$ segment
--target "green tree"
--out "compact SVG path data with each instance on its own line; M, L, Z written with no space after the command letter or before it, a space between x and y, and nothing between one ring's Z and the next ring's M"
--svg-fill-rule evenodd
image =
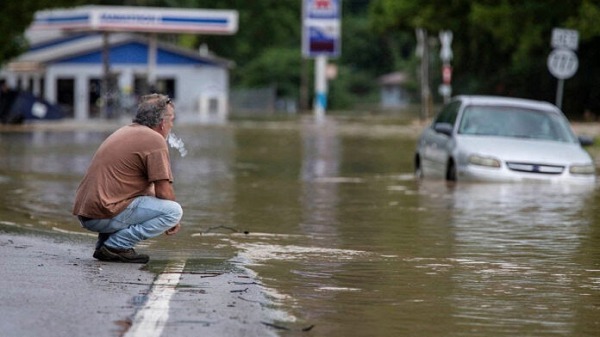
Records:
M49 8L67 6L72 6L81 2L78 0L20 0L18 1L4 1L0 13L0 30L3 34L0 34L0 64L2 64L26 50L27 46L27 42L23 34L33 20L36 11Z
M551 49L550 42L551 32L556 26L579 29L582 37L579 50L580 68L575 77L566 82L565 103L565 112L578 116L591 105L595 95L589 74L598 74L598 62L591 61L593 56L597 56L599 29L596 22L600 19L598 1L586 0L507 0L497 1L475 0L460 0L449 2L430 0L415 1L409 0L374 0L371 5L370 16L375 32L380 34L393 30L412 31L420 26L434 34L443 29L453 30L454 70L453 88L455 93L476 93L509 95L554 101L556 81L549 73L546 67L546 60Z
M224 0L217 3L209 0L195 0L195 6L202 8L219 8L234 9L239 12L239 31L232 37L211 36L185 37L186 43L194 48L203 43L219 55L236 61L236 68L233 72L233 85L247 87L269 85L276 85L279 94L291 97L298 97L302 69L301 52L301 0ZM402 60L400 42L408 40L396 39L397 34L379 37L372 33L367 17L369 0L342 0L342 52L340 58L330 60L339 66L339 77L331 83L330 108L349 108L356 102L373 95L376 85L376 77L395 69L394 64ZM307 61L310 65L304 69L310 71L308 83L312 94L312 61Z
M390 72L409 69L404 66L414 50L410 36L404 32L392 31L379 34L373 33L366 8L352 9L353 2L347 1L349 9L342 13L342 49L340 57L331 61L338 65L338 77L330 83L330 108L335 109L372 108L378 104L379 94L378 77Z
M301 2L293 0L223 0L216 2L212 0L197 0L194 7L212 9L233 9L238 11L239 17L239 30L234 36L196 36L196 45L206 43L211 50L224 57L234 60L238 68L244 68L247 64L251 63L269 48L298 48L300 44L300 24Z
M239 85L244 87L263 86L275 86L278 96L283 97L291 97L298 98L298 84L300 81L300 74L298 70L301 66L301 55L299 46L295 48L273 47L265 50L258 56L253 59L238 71Z
M309 94L313 93L312 60L302 61L301 50L301 0L90 0L80 0L74 3L68 0L57 0L50 4L50 0L27 0L20 2L10 2L3 14L18 12L31 13L30 18L17 25L3 21L4 26L12 26L17 34L11 37L1 36L7 41L2 46L9 51L6 55L16 56L26 45L24 39L20 38L24 30L31 21L34 11L68 3L72 6L79 4L225 9L236 9L239 14L239 31L232 36L196 35L161 36L161 38L175 41L184 46L195 49L204 44L213 52L220 56L234 61L235 66L232 72L232 86L251 87L270 85L277 85L279 95L298 98L301 75L305 70ZM330 108L351 108L358 102L372 101L378 89L376 79L382 74L399 69L413 50L410 32L392 31L379 35L373 33L367 17L370 0L342 0L342 54L340 58L330 60L339 66L338 78L330 83ZM25 16L5 15L6 20L25 20ZM36 4L26 11L22 9L27 3Z

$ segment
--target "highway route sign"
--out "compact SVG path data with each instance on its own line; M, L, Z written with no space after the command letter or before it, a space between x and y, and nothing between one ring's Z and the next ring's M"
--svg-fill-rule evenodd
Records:
M572 77L576 72L578 68L578 59L576 55L572 50L568 49L554 49L550 54L547 61L547 65L549 70L552 75L558 79L567 79Z

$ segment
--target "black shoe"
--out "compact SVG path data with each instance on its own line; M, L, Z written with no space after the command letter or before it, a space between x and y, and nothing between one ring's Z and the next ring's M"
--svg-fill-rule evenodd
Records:
M137 254L133 248L121 250L120 249L110 248L104 245L103 244L100 248L95 250L93 257L99 260L104 261L115 262L138 263L147 263L149 260L149 256L144 254Z

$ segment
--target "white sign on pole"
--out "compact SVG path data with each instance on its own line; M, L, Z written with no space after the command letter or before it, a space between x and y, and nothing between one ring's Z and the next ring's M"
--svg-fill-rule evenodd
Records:
M565 29L559 28L555 28L552 30L551 47L558 49L564 49L577 50L578 48L579 35L578 31L574 30Z
M338 57L341 52L341 0L303 0L302 41L302 52L304 57L311 57L315 58L315 88L314 111L317 122L322 122L327 106L327 71L328 57Z
M578 49L579 35L578 31L560 28L554 28L552 31L551 44L554 49L550 54L547 60L547 65L551 74L558 79L558 82L556 98L556 106L561 108L562 104L563 89L564 85L564 80L572 77L576 72L578 68L578 60L577 56L573 51Z
M440 55L440 59L445 62L447 62L451 61L453 57L453 53L451 48L451 44L453 39L453 33L450 31L442 31L439 33L439 37L441 44Z
M547 65L549 70L552 75L558 79L567 79L572 77L576 72L578 68L578 59L576 55L572 50L566 49L554 49L550 54L547 61Z

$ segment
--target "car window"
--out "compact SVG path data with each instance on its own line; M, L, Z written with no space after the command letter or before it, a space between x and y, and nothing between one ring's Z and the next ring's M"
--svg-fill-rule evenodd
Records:
M571 130L567 120L561 115L553 111L529 109L513 107L495 106L470 106L465 109L459 127L458 134L496 136L518 138L526 138L548 140L564 142L576 142L576 139Z
M456 101L451 103L450 103L443 108L438 115L435 120L434 124L441 123L448 123L452 125L454 125L455 124L458 113L458 111L460 107L460 101Z

